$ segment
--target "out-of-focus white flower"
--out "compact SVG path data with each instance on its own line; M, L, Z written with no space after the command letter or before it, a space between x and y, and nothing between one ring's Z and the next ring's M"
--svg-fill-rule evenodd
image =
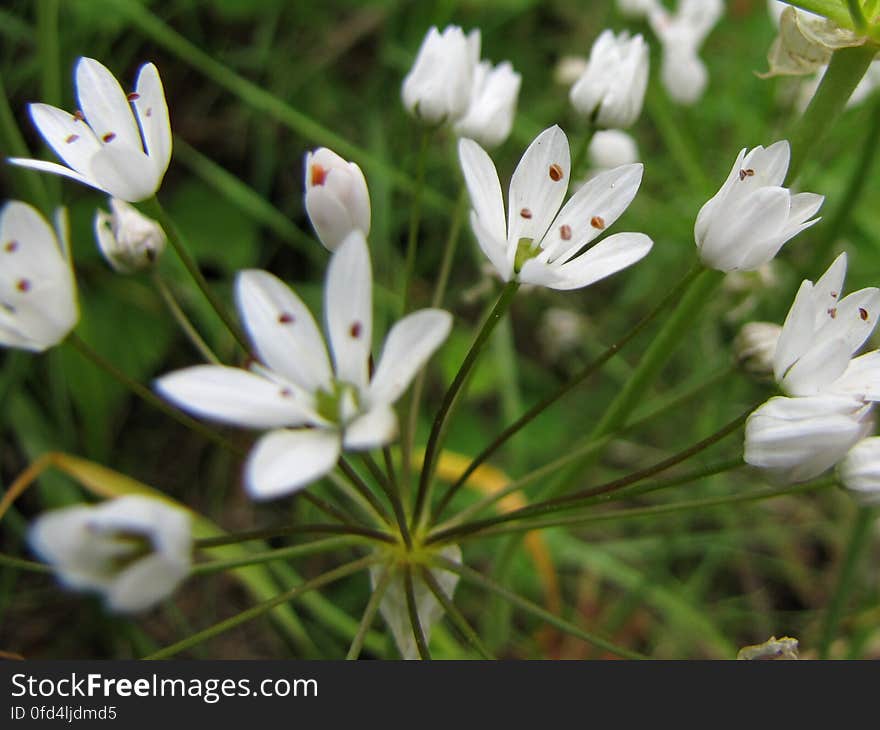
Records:
M449 25L441 34L436 27L431 27L422 43L412 68L403 81L402 98L405 108L416 117L428 124L436 124L455 121L465 114L471 99L475 70L479 61L481 40L479 30L475 30L466 36L460 27Z
M371 206L367 183L359 166L353 162L348 162L332 151L322 147L305 155L305 206L311 222L320 240L327 249L334 251L352 231L358 230L368 237L371 221Z
M779 481L798 482L812 479L842 460L850 448L869 433L873 425L870 414L871 406L856 398L834 395L819 395L808 397L773 397L751 414L746 422L744 458L747 463L765 470Z
M772 376L773 372L773 359L777 344L782 328L774 323L764 322L750 322L743 326L735 339L733 345L734 353L737 363L747 372L757 377Z
M880 290L872 286L842 297L848 259L845 253L839 256L816 283L806 280L801 285L785 321L774 355L774 374L782 389L790 395L812 395L822 392L844 394L866 400L880 399L880 353L872 352L853 359L854 355L870 337L880 316Z
M132 612L145 610L170 595L190 571L192 545L190 519L186 512L158 499L133 495L118 498L95 506L75 506L51 511L40 516L29 529L29 543L41 559L52 565L62 583L72 589L97 591L103 594L108 607L113 611Z
M857 500L864 504L871 505L880 504L880 437L870 437L862 440L850 450L838 469L841 481L845 487L853 492Z
M504 203L497 171L488 154L473 140L463 139L459 142L459 155L472 205L471 224L479 244L504 281L513 280L563 290L584 287L637 262L650 251L652 240L642 233L620 233L610 236L591 248L582 251L621 215L633 199L640 185L643 168L641 164L626 165L599 174L578 190L560 210L569 185L570 159L568 139L557 125L542 132L526 150L511 179L508 200L508 216L505 222Z
M592 166L600 170L606 170L639 162L639 155L636 143L632 136L621 130L609 130L595 131L588 148L588 157Z
M821 207L825 197L811 193L793 193L781 186L787 174L790 158L789 141L783 140L766 147L759 146L749 151L741 150L726 181L717 194L702 206L695 223L695 239L703 264L721 271L752 270L773 259L784 243L820 219L812 217Z
M284 283L266 271L250 270L239 273L236 282L237 306L260 361L249 370L215 365L196 366L165 375L155 383L161 395L196 415L243 427L268 430L253 447L244 472L247 489L253 498L270 499L294 492L329 472L336 464L342 450L368 450L387 444L396 437L398 422L392 406L450 332L452 315L440 309L425 309L410 314L392 326L372 377L369 365L372 346L372 278L368 247L361 231L355 229L335 252L329 265L324 293L326 331L334 364L314 319L305 305Z
M166 245L166 236L160 225L154 220L143 215L131 205L119 199L109 198L111 214L99 209L96 213L94 225L99 249L106 259L114 269L122 273L129 273L150 267L158 260Z
M465 114L454 126L454 131L458 136L472 138L487 147L494 147L505 141L511 132L521 81L521 75L515 72L511 64L505 61L494 67L487 61L481 61L475 69L473 86L469 105Z
M587 68L570 90L570 101L577 111L603 128L626 128L635 122L641 112L649 73L649 58L648 47L641 35L631 37L626 31L616 35L610 30L605 30L599 36L592 47Z
M616 4L619 12L625 16L634 19L640 19L646 17L660 6L659 0L617 0Z
M37 352L41 352L63 340L76 324L79 316L75 282L70 259L67 220L64 209L57 210L55 218L57 234L36 209L22 202L10 200L0 212L0 258L4 264L0 268L0 346L13 347Z
M573 85L583 74L587 67L588 61L586 57L574 55L566 55L559 59L554 69L554 81L561 85L569 87Z
M15 158L8 160L14 164L65 176L105 192L111 196L130 202L140 201L155 195L171 159L172 141L168 110L158 69L150 62L139 69L134 92L126 95L111 72L95 59L82 57L77 63L75 73L76 89L80 110L73 114L43 103L29 104L29 110L33 122L45 140L67 166L41 160Z
M680 0L675 13L670 13L659 3L649 14L649 22L662 45L661 79L671 98L682 104L692 104L702 97L708 82L708 72L698 53L705 39L725 11L722 0Z
M381 601L379 609L382 616L388 626L403 659L411 660L420 659L409 614L404 578L399 569L392 578ZM443 616L444 608L417 571L413 573L413 590L418 618L425 640L429 641L432 628ZM459 580L458 574L447 570L431 568L432 575L445 595L451 599ZM444 558L460 564L462 560L461 549L456 545L448 545L437 553ZM369 569L370 575L371 587L375 589L386 566L374 565Z
M580 346L584 340L587 327L586 318L581 314L572 310L555 307L549 307L543 314L538 332L539 339L544 349L551 358L555 358L563 353L576 348Z

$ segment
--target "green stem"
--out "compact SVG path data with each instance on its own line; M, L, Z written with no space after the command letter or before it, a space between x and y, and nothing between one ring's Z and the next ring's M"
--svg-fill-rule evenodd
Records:
M835 590L825 614L819 642L819 659L828 659L830 650L848 598L853 588L859 564L865 551L871 543L872 527L877 516L876 509L862 506L858 508L840 570Z
M392 535L368 528L354 525L318 524L307 524L305 525L293 525L256 529L234 533L230 533L215 537L198 539L194 544L195 549L207 549L256 540L260 540L283 536L306 534L332 534L352 536L359 536L383 543L395 544Z
M41 101L56 106L60 106L62 98L62 87L60 73L59 27L58 29L59 0L39 0L36 4L36 11L41 80Z
M460 575L463 579L497 595L556 628L613 654L628 659L645 659L646 657L636 652L620 647L597 635L583 630L574 624L556 616L538 605L524 598L468 567L447 559L439 555L435 555L431 560L440 567Z
M393 574L391 568L386 565L383 570L366 606L357 631L346 656L346 660L357 660L363 647L364 640L372 625L375 615L390 584Z
M210 287L200 270L197 263L190 254L177 227L155 196L139 204L146 214L156 219L165 231L168 239L187 271L219 318L245 352L249 353L250 349L246 339L240 329L230 316L223 305Z
M596 131L596 127L590 122L585 130L575 154L572 158L570 170L570 179L575 180L580 179L582 175L586 172L586 164L590 143Z
M211 561L196 564L191 568L190 575L203 575L280 560L309 555L332 550L361 542L363 538L359 536L345 536L322 539L300 545L266 551L258 552L238 558Z
M427 128L422 131L417 155L415 184L410 209L410 215L404 271L403 293L402 300L402 314L406 314L409 310L411 298L419 231L421 218L421 208L428 148L432 135L432 130Z
M494 658L480 639L476 632L470 625L462 613L461 613L436 579L429 568L421 566L420 573L423 580L443 607L446 613L459 629L464 637L484 659L492 660Z
M789 183L797 178L803 164L811 152L821 149L821 141L843 111L852 93L874 59L878 48L870 42L862 46L840 49L834 52L828 67L816 92L804 113L796 123L789 137L791 141L791 161L787 178Z
M340 470L376 513L387 525L391 525L392 521L384 507L368 485L343 457L340 457L338 465Z
M48 566L41 563L3 554L0 554L0 567L43 573L53 573L52 569Z
M856 32L863 35L867 27L867 22L861 7L860 0L847 0L847 6L855 28Z
M563 384L555 391L529 409L518 419L507 427L480 452L470 463L463 473L450 485L440 501L434 514L439 516L477 468L485 462L513 436L571 391L596 372L646 327L671 303L679 301L682 295L703 270L698 264L690 270L684 277L664 298L655 308L644 317L622 338L610 346L597 358Z
M411 625L420 657L423 660L430 660L431 658L427 643L418 613L413 584L412 570L410 565L406 564L403 568L406 602Z
M203 339L181 308L167 284L156 268L153 273L153 279L156 287L163 301L176 323L193 346L206 361L216 365L222 365L220 360Z
M399 529L405 545L408 549L412 547L412 541L402 503L397 492L386 476L372 458L367 454L363 454L362 459L373 477L383 490L389 502L392 506Z
M303 594L358 572L377 562L377 556L368 556L337 568L305 582L271 599L216 624L191 636L164 648L143 658L149 660L164 659L175 655L267 613L276 607L294 600Z
M510 281L503 289L495 305L483 323L478 333L447 392L435 417L426 447L412 522L414 527L419 524L425 505L428 500L436 459L447 417L457 400L484 346L495 327L507 310L519 287L518 281Z

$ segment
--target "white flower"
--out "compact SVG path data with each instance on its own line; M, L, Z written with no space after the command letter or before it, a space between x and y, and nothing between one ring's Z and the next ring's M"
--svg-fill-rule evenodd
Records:
M166 245L166 236L160 225L154 220L143 215L133 206L119 199L110 198L109 203L111 210L109 214L99 209L96 213L94 224L97 241L100 251L113 268L122 273L129 273L150 267L158 260Z
M880 316L880 290L874 287L862 289L843 298L842 294L847 265L847 254L841 254L815 284L807 280L802 283L784 323L774 356L774 373L777 381L785 392L791 395L811 395L821 392L832 392L869 400L880 399L880 353L873 352L851 359L869 338Z
M449 25L441 34L436 27L431 27L422 43L412 68L403 81L402 98L405 108L416 117L429 124L455 121L465 114L470 103L474 74L480 55L480 32L476 29L466 36L460 27Z
M648 80L649 66L648 47L640 34L632 37L625 31L616 36L609 30L605 30L599 36L592 47L587 68L581 77L570 90L570 102L580 114L593 120L599 126L605 128L626 128L635 122L641 111Z
M570 87L578 80L585 71L587 67L588 61L586 57L575 55L567 55L561 57L555 66L553 75L555 83Z
M588 151L588 156L592 165L601 170L606 170L639 162L639 155L636 143L632 136L621 130L608 129L595 132L589 144Z
M462 139L459 143L459 154L472 205L471 224L480 246L504 281L514 280L564 290L584 287L631 265L646 255L652 246L651 238L639 233L620 233L610 236L582 253L583 249L617 220L633 199L639 187L643 168L641 164L626 165L597 175L580 188L560 210L569 182L570 156L567 138L557 125L542 132L527 149L516 169L510 182L508 222L505 222L504 204L497 171L487 153L474 140Z
M410 314L391 328L373 376L368 375L372 341L372 283L369 254L363 234L355 230L335 252L329 265L324 295L324 313L333 366L319 329L306 306L287 286L268 272L256 270L241 271L235 283L239 311L261 363L248 370L214 365L196 366L169 374L157 380L156 387L164 396L193 414L244 427L269 430L253 447L245 469L246 488L254 498L265 499L290 494L324 475L335 466L342 450L368 450L390 443L397 434L397 417L392 407L451 329L451 315L443 310L427 309Z
M702 97L708 82L708 71L697 54L702 44L723 13L724 7L722 0L680 0L675 13L671 14L659 4L652 10L649 17L650 23L662 45L661 79L671 98L681 104L692 104Z
M784 243L819 220L812 217L821 207L825 197L811 193L794 194L782 186L789 167L790 149L788 141L782 139L766 148L759 146L749 151L741 150L726 181L716 195L704 204L697 217L694 230L695 239L703 264L721 271L752 270L773 259Z
M381 601L379 610L390 630L403 659L414 660L420 658L413 630L408 608L404 578L400 570L396 570ZM431 629L443 615L444 609L431 590L421 577L418 571L413 571L413 590L418 617L426 643L430 640ZM432 575L445 595L451 599L459 580L459 574L443 569L431 568ZM457 545L449 545L439 551L439 555L446 559L460 564L462 560L461 551ZM380 565L374 565L369 569L371 586L374 590L384 570L396 568Z
M645 18L654 10L659 6L659 0L617 0L616 4L620 13L625 16L634 19Z
M750 322L743 326L734 341L733 345L736 361L746 372L756 376L771 376L773 372L773 360L777 344L782 328L774 323L762 322Z
M68 166L34 159L9 159L15 164L68 177L103 191L112 196L130 202L140 201L155 195L170 161L172 142L168 111L161 81L156 67L150 62L139 69L134 92L127 96L109 70L96 60L83 57L76 64L75 81L80 110L75 115L43 103L29 104L29 110L33 122L45 140Z
M516 73L509 62L502 62L493 68L491 62L483 61L476 66L469 106L465 114L454 126L454 131L458 136L472 138L487 147L497 146L506 140L511 131L521 82L521 75Z
M53 566L63 584L75 590L94 590L102 593L109 608L115 611L132 612L145 610L170 595L190 571L192 546L189 516L184 511L158 499L141 496L125 496L94 506L75 506L51 511L40 516L30 528L29 543L40 558Z
M852 446L869 433L873 425L870 415L871 405L854 398L835 395L819 395L810 397L773 397L751 414L746 422L744 459L747 463L766 470L780 481L789 482L805 481L814 478L841 460Z
M55 220L58 235L34 208L22 202L12 201L6 204L0 213L0 259L3 263L0 269L0 345L41 352L63 340L76 324L79 316L75 282L70 257L66 214L63 209L57 210Z
M844 486L855 493L855 497L862 503L868 505L880 504L880 437L870 437L862 440L851 449L839 467L839 475Z
M366 181L360 168L355 162L348 162L327 148L320 148L312 152L307 152L305 160L305 207L314 228L324 246L333 252L352 230L360 230L365 237L369 235L371 219L371 205Z

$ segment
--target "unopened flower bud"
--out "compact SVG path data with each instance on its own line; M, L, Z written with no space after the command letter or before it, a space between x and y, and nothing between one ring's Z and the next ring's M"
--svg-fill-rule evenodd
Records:
M335 250L352 231L360 230L366 238L370 231L371 207L367 183L359 166L352 162L348 162L327 148L320 148L316 151L307 153L305 161L305 206L313 227L324 246L331 251Z
M502 143L509 136L513 122L521 80L520 74L516 73L509 62L502 62L493 68L491 62L483 61L475 68L474 83L469 106L465 115L455 125L454 129L457 135L473 139L486 147L494 147Z
M766 322L750 322L742 327L733 344L735 358L738 366L751 375L762 379L771 380L773 376L773 359L778 339L782 329L779 325Z
M158 260L166 245L166 235L158 223L142 214L134 207L125 201L115 198L110 198L109 203L111 210L109 214L99 208L95 218L95 230L99 249L110 265L119 273L130 273L150 267Z
M636 143L632 136L621 130L600 130L593 135L588 148L588 155L592 166L603 170L612 169L620 166L639 162L639 155Z
M859 502L868 505L880 504L880 437L870 437L862 440L851 449L839 467L839 475L844 486L851 491Z

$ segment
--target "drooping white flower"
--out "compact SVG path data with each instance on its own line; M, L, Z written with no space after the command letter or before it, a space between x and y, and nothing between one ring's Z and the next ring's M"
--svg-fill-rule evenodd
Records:
M880 504L880 437L864 438L851 449L839 466L839 473L842 484L851 491L859 502L868 505Z
M470 101L466 113L454 126L454 131L458 136L472 138L487 147L496 147L507 139L511 131L521 82L521 75L515 72L511 64L505 61L494 67L487 61L481 61L475 69Z
M459 143L459 155L472 205L471 222L477 241L504 281L513 280L563 290L585 287L638 261L648 253L652 245L652 240L642 233L617 233L580 253L622 214L635 196L641 181L643 166L639 164L627 165L601 173L584 184L560 210L569 185L570 159L568 139L557 125L542 132L528 147L514 173L510 184L507 222L498 174L488 154L474 140L462 139Z
M639 162L639 155L636 143L632 136L621 130L608 129L595 132L588 146L588 157L593 167L603 171Z
M671 13L658 3L649 15L649 21L661 44L662 52L661 79L671 98L682 104L693 104L702 97L708 82L708 72L698 53L705 39L723 14L724 6L722 0L680 0L675 13Z
M99 209L96 213L94 224L97 241L100 251L113 268L122 273L129 273L150 267L158 260L166 245L166 236L160 225L154 220L143 215L133 206L119 199L109 198L111 214Z
M107 68L93 58L79 58L75 71L75 83L80 110L73 114L43 103L29 104L31 119L44 139L67 166L35 159L9 159L11 163L68 177L105 192L112 196L132 203L151 197L157 190L170 162L172 141L168 110L158 70L151 62L140 67L133 93L126 95L116 79Z
M871 286L842 297L848 259L845 253L839 256L816 283L806 280L801 285L786 319L774 353L774 375L783 390L790 395L813 395L821 392L844 394L866 400L880 399L880 353L872 352L853 359L854 355L870 337L880 316L880 290Z
M192 544L190 518L186 512L159 499L133 495L118 498L95 506L74 506L51 511L40 516L29 529L29 543L41 559L53 566L61 583L72 589L97 591L103 594L109 609L122 612L135 612L145 610L170 595L190 571Z
M348 162L327 148L320 148L312 152L307 152L305 160L305 206L311 222L323 245L333 252L353 229L361 231L365 237L369 235L371 219L371 205L366 181L360 168L355 162Z
M245 485L253 498L266 499L289 494L320 478L335 466L342 450L369 450L389 443L397 435L397 417L392 407L431 355L447 337L451 327L451 314L439 309L424 309L408 315L391 328L372 378L369 365L372 341L372 282L369 253L364 235L357 229L338 247L330 262L324 294L324 314L332 361L314 318L300 299L281 281L266 271L249 270L239 273L236 282L237 306L260 362L249 370L213 365L196 366L165 375L155 383L160 393L182 408L203 417L248 428L269 430L253 447L245 469Z
M773 397L753 412L746 421L744 458L747 463L767 471L778 480L786 482L799 482L814 478L842 460L850 448L869 433L873 425L870 413L872 405L851 397L824 394L810 397Z
M716 195L704 204L696 219L694 232L701 259L706 266L723 271L752 270L773 259L784 243L819 220L811 217L818 211L824 200L823 196L811 193L792 194L788 188L782 187L790 162L790 147L788 141L782 139L766 148L759 146L749 151L741 150L727 179Z
M474 30L466 36L460 27L449 25L441 34L435 26L430 28L422 43L412 68L403 81L402 98L405 108L412 114L427 124L435 124L453 122L465 114L471 99L475 70L479 61L481 41L479 30Z
M408 609L404 575L397 569L387 588L379 607L380 613L388 626L403 659L412 660L420 658ZM418 618L426 642L429 642L432 628L443 615L445 609L416 570L413 574L413 590ZM443 569L431 568L432 575L443 592L451 599L459 580L459 574ZM462 560L461 549L456 545L448 545L438 552L445 559L461 564ZM395 569L375 564L370 569L371 588L375 589L385 569Z
M35 208L23 202L9 201L0 213L0 345L41 352L63 340L76 324L79 318L75 281L70 258L66 212L60 208L55 214L56 233Z
M592 47L587 67L580 79L572 86L569 96L573 106L583 116L591 119L601 128L627 128L636 121L642 109L649 73L649 58L648 47L641 35L630 37L629 33L622 32L616 36L611 30L605 30L599 36Z

